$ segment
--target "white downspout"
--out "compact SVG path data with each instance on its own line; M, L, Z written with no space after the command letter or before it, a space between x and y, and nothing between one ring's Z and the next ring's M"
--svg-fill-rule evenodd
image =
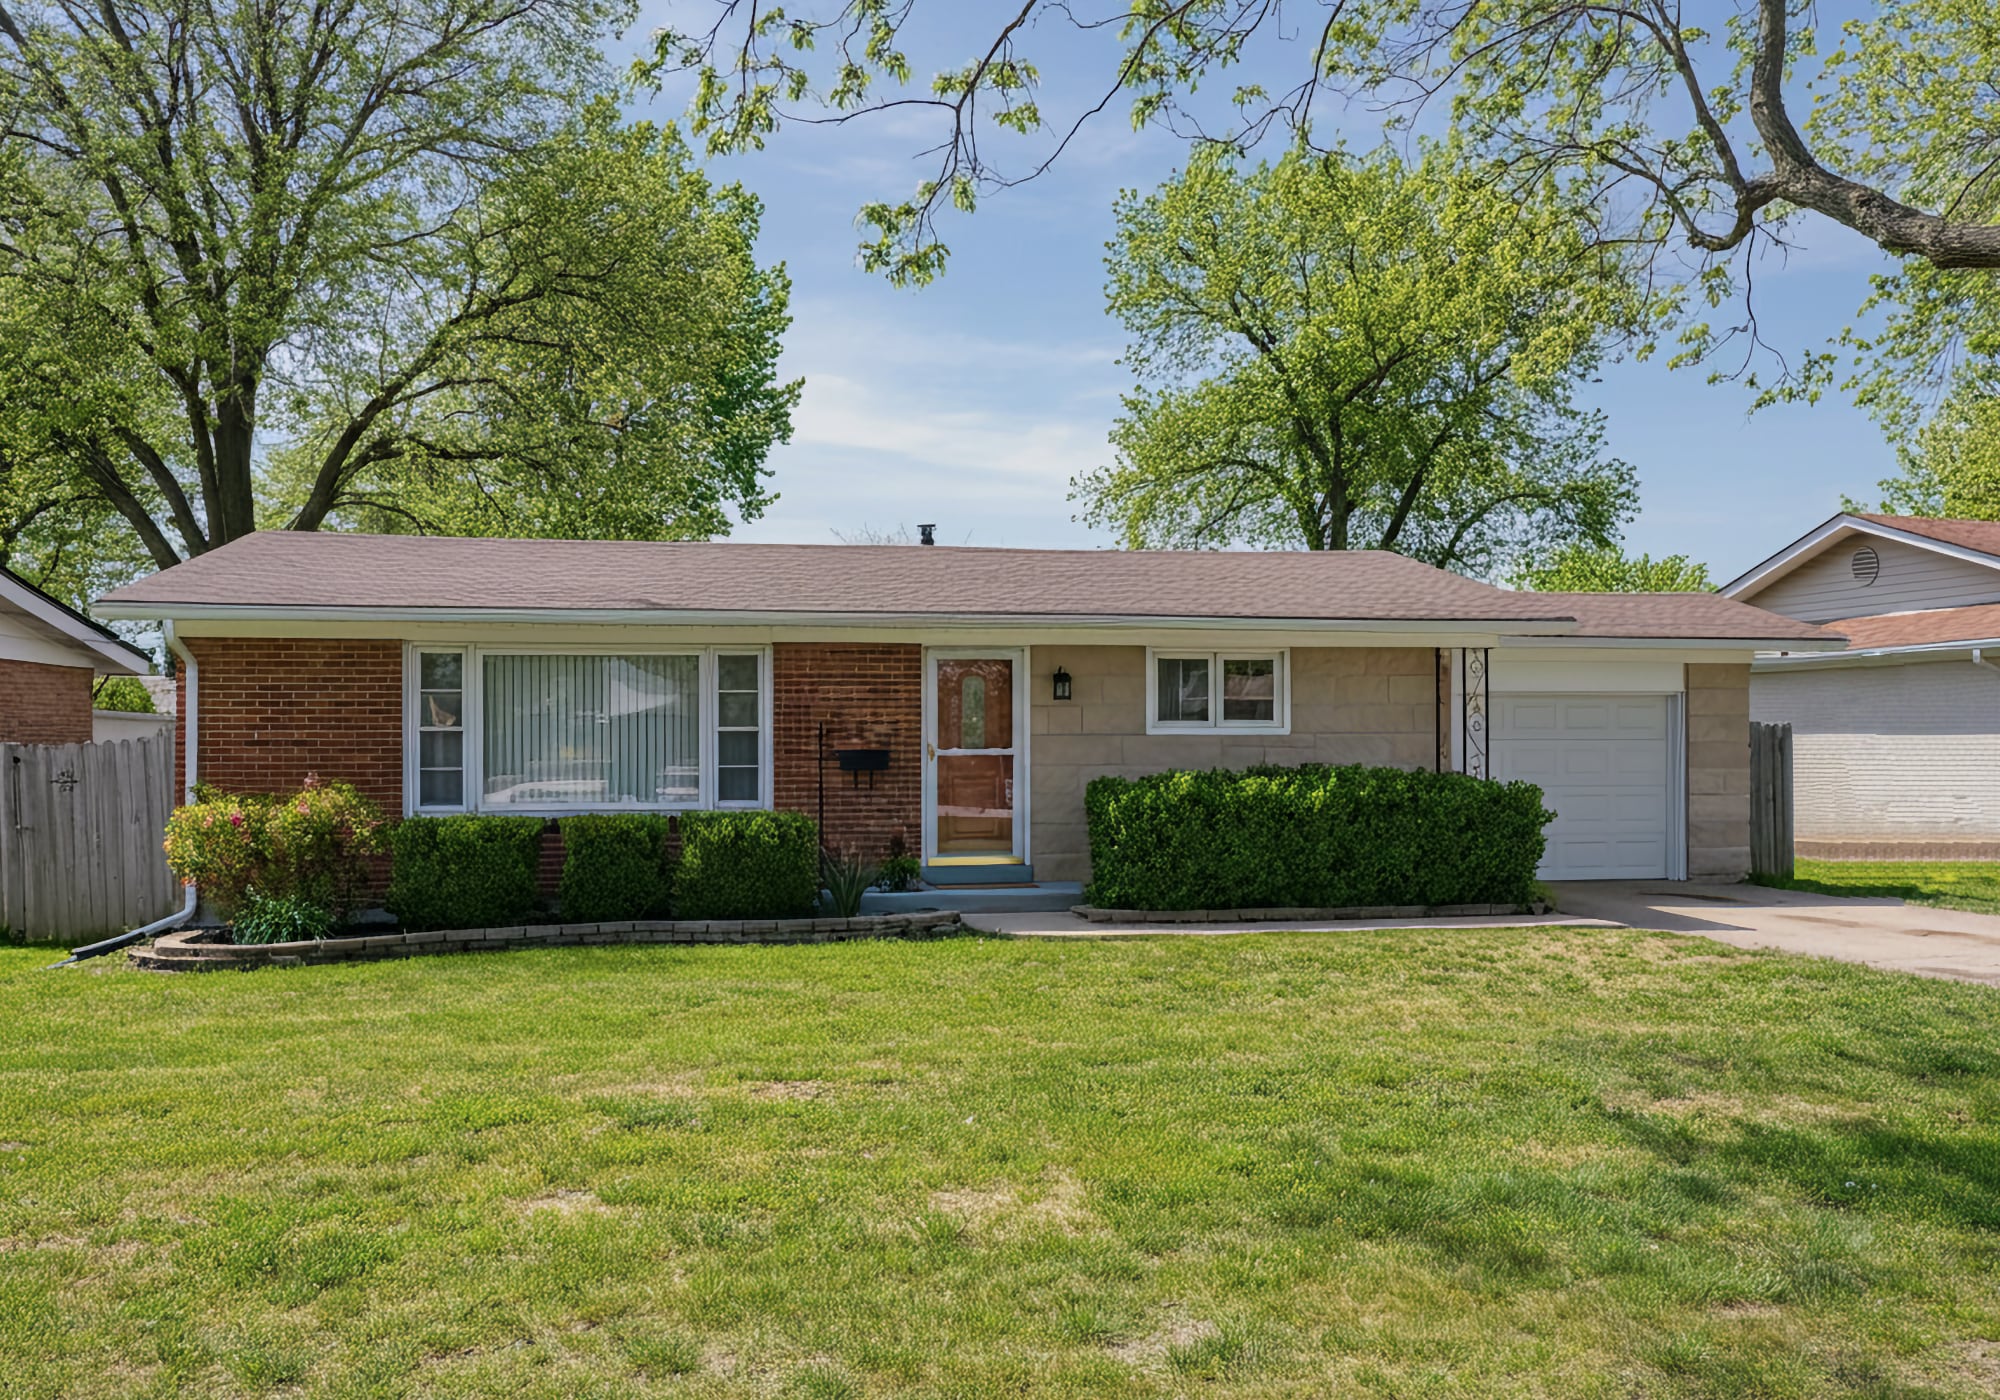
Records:
M167 649L181 662L183 679L177 723L183 726L186 770L185 800L192 803L196 780L198 663L176 636L172 620L163 623L163 633ZM199 890L191 883L186 886L185 901L181 909L149 924L102 941L73 950L68 958L50 966L59 967L118 950L151 936L180 926L193 917L199 905Z
M1972 648L1971 657L1972 663L1977 666L1982 666L2000 672L2000 664L1984 659L1983 648Z

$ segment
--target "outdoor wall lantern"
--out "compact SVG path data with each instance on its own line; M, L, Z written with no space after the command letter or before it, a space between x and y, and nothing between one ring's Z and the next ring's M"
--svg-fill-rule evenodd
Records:
M1072 679L1067 671L1058 666L1053 675L1053 698L1057 701L1069 701L1072 696Z

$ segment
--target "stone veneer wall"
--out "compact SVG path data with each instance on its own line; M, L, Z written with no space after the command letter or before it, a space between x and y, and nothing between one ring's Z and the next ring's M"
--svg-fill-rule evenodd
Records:
M1037 880L1088 880L1089 852L1083 803L1085 784L1103 774L1135 776L1177 768L1239 768L1265 763L1360 763L1414 768L1434 766L1437 750L1436 660L1433 648L1294 648L1291 652L1291 733L1284 735L1150 735L1145 732L1146 650L1143 646L1035 646L1030 657L1031 857ZM1053 701L1051 677L1060 664L1073 678L1073 699Z
M10 659L0 661L0 743L48 745L89 743L93 740L93 673L90 667L74 667Z
M1690 879L1730 881L1745 879L1750 869L1750 801L1749 698L1750 668L1747 664L1689 664L1686 669L1687 781L1687 872Z

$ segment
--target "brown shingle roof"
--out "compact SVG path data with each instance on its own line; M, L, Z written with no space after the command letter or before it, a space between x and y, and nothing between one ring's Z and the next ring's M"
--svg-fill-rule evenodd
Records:
M1552 593L1538 595L1551 600L1553 606L1578 621L1578 636L1677 639L1723 639L1747 637L1776 640L1829 640L1845 632L1841 623L1822 627L1791 619L1715 593Z
M1954 519L1873 514L1861 514L1858 518L1908 533L1983 553L2000 556L2000 521Z
M1847 618L1826 624L1829 630L1848 636L1850 649L1857 650L1957 642L1981 642L2000 638L2000 603Z
M1568 619L1588 612L1607 636L1823 639L1821 630L1712 595L1644 595L1579 605L1577 595L1514 593L1389 553L1075 551L935 547L477 539L261 531L116 591L99 601L110 615L136 608L148 615L173 615L176 609L251 609L308 615L323 609L488 611L499 613L609 611L903 617L1211 619L1330 621L1550 622L1552 633L1569 633Z

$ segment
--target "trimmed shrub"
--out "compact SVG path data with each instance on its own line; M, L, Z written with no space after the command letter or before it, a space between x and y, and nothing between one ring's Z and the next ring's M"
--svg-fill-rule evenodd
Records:
M233 794L198 785L195 802L175 809L167 823L164 846L171 871L183 882L198 885L202 898L224 918L233 920L252 888L273 899L301 898L321 905L339 922L354 907L366 886L370 857L383 850L383 819L378 807L348 784L310 779L296 794Z
M232 929L233 941L240 946L325 939L336 927L334 914L322 904L304 896L268 896L253 888L248 890L236 914Z
M764 811L692 812L679 817L683 851L675 879L675 916L684 919L769 919L811 916L819 895L820 855L816 823L801 814Z
M1164 910L1524 903L1535 895L1535 870L1544 850L1543 826L1553 818L1534 784L1482 780L1460 774L1355 766L1305 765L1297 768L1263 767L1240 771L1172 772L1135 779L1107 776L1090 781L1085 796L1094 877L1085 897L1098 907Z
M567 922L605 922L664 917L670 908L671 866L667 845L671 822L667 816L648 814L606 814L564 818L559 824L565 850L559 892L561 917Z
M538 855L544 820L538 817L461 815L440 817L407 817L391 833L392 877L385 904L404 929L496 927L518 924L535 911L538 897Z

